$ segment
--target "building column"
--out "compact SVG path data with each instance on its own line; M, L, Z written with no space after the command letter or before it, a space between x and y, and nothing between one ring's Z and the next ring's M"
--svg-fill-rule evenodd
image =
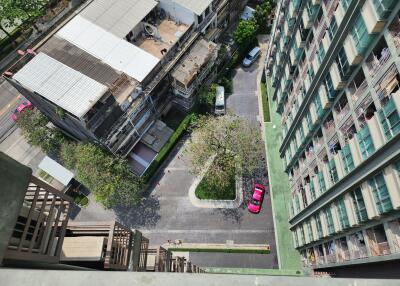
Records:
M326 190L328 190L332 185L331 179L329 173L328 165L327 164L323 164L322 170L325 182Z
M364 200L365 205L368 216L369 219L373 219L379 217L378 213L376 209L375 204L371 190L370 186L369 186L368 182L364 182L361 186L362 195Z
M313 181L314 189L316 196L317 197L319 197L321 194L320 188L319 188L317 176L316 175L310 179Z
M308 204L310 204L312 201L309 188L309 185L308 184L304 186L304 189L306 196Z
M393 167L393 165L390 165L384 169L384 177L388 191L389 194L391 199L392 204L394 209L399 209L400 207L400 186L399 177L396 170Z
M350 235L346 235L346 239L349 251L349 255L351 261L352 260L354 259L354 246L352 241L350 237Z
M345 174L344 173L344 168L339 154L335 154L333 157L335 164L339 179L339 180L343 178Z
M390 253L396 253L397 250L395 245L394 242L394 238L390 227L389 226L388 222L384 222L383 224L386 237L389 245L390 251Z
M314 216L312 216L311 219L311 226L313 234L314 241L315 240L317 240L318 235L316 223Z
M335 230L335 234L336 233L340 231L341 231L341 226L339 220L337 209L337 208L334 202L330 205L332 217L334 225Z
M350 193L346 193L344 196L344 200L346 211L348 218L350 226L352 227L358 224L357 223L357 222L355 214L353 202Z
M372 255L370 247L369 238L365 229L363 230L362 231L362 232L364 239L365 244L367 249L367 253L370 258Z
M327 223L326 220L325 215L323 211L320 211L319 215L320 217L321 225L322 227L323 237L327 237L328 235Z
M349 140L350 153L351 153L355 167L357 167L362 161L361 155L359 149L358 142L356 142L356 137L353 137L353 138Z
M307 225L304 222L302 226L303 227L304 235L305 244L307 244L311 242L309 239L309 234Z
M375 149L376 150L380 148L385 142L384 139L383 134L379 125L377 113L376 111L375 114L372 118L367 121L367 123L371 136Z

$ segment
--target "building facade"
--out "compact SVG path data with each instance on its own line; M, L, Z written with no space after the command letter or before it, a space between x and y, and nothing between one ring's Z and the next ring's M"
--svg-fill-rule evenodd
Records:
M400 55L400 2L392 0L385 1L377 0L295 0L279 2L266 62L266 72L274 89L272 97L281 116L282 130L280 152L285 170L289 177L292 199L290 210L290 221L295 247L301 252L305 266L324 268L400 259Z

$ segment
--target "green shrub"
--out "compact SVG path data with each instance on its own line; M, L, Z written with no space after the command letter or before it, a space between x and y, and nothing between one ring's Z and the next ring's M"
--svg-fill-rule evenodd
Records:
M177 142L181 137L188 129L190 125L196 118L195 113L190 113L185 117L166 143L157 155L151 164L142 176L143 182L148 183L151 178L157 170L161 164L166 158Z
M261 83L261 87L262 105L264 118L264 122L270 122L270 114L268 98L267 89L266 85L263 83Z

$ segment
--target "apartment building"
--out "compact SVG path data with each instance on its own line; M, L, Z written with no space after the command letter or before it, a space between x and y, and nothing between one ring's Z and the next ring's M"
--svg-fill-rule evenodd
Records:
M266 70L274 90L272 97L281 116L282 131L280 152L285 170L289 177L292 194L289 220L295 246L302 255L305 265L316 269L328 268L334 271L335 267L354 267L361 264L386 261L398 261L400 257L400 74L400 2L392 0L385 1L375 0L296 0L279 2L266 62Z
M180 94L172 92L171 75L175 67L184 65L192 55L207 53L202 59L210 61L215 58L217 47L213 42L206 39L204 34L217 25L217 7L213 0L202 1L186 0L137 0L133 1L121 0L114 1L91 0L80 11L37 48L27 50L18 62L8 69L4 76L13 86L39 109L58 127L71 137L80 140L87 140L101 144L112 153L128 159L135 173L142 174L168 139L172 132L166 125L159 121L160 116L168 110L173 102L188 110L188 104L179 105ZM204 61L200 66L194 65L192 69L187 71L194 80L197 76L206 77L209 70L202 68L208 64ZM194 102L196 94L185 92L187 101ZM196 51L204 46L213 48Z
M132 230L117 222L74 222L70 220L74 208L72 199L68 196L32 175L32 170L0 152L0 179L1 183L0 196L0 266L12 268L21 268L80 270L107 270L145 272L203 272L198 266L194 265L184 257L173 255L172 252L160 246L151 246L149 241L139 230Z

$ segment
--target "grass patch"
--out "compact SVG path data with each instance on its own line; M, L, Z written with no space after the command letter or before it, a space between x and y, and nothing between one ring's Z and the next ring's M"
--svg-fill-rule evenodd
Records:
M238 253L257 254L270 254L270 250L264 249L250 249L230 248L190 248L168 247L168 250L172 251L185 252L201 252L222 253Z
M151 164L145 172L142 177L142 178L145 183L149 182L149 181L156 171L161 164L166 158L175 145L176 143L187 130L190 124L196 115L194 113L190 113L184 118L166 143L157 155Z
M87 205L89 201L88 202L88 198L84 195L80 193L74 192L73 191L70 195L73 199L75 204L76 204L81 207L83 207Z
M271 121L270 116L269 104L268 99L267 89L266 84L262 83L261 84L261 88L262 102L263 114L264 118L264 122L269 122Z

